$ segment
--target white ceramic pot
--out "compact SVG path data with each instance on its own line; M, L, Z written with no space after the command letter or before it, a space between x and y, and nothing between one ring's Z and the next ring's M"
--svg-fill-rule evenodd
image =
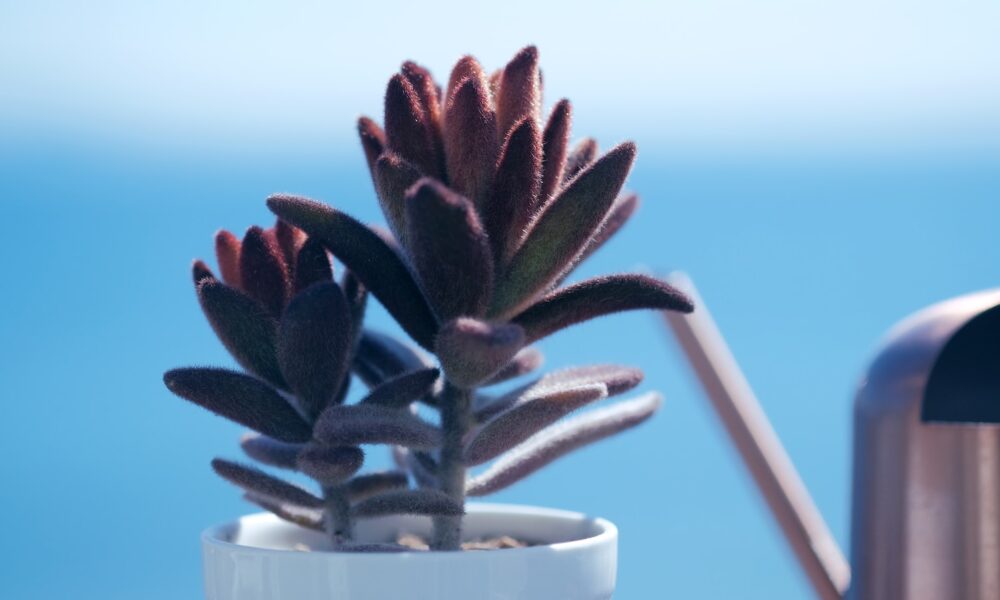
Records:
M617 529L611 522L572 512L524 506L470 504L463 529L467 539L506 535L540 544L526 548L457 552L349 553L294 550L302 545L312 548L327 547L324 535L292 525L265 512L205 531L202 537L206 598L214 600L607 600L614 591L617 566ZM389 542L402 531L424 536L431 532L431 521L426 517L397 516L361 521L356 525L356 539L363 542Z

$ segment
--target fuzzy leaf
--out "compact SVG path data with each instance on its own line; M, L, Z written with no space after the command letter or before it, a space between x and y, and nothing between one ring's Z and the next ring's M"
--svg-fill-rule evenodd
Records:
M543 431L500 458L481 474L467 481L466 492L468 496L483 496L503 489L528 476L559 458L577 449L639 425L655 413L661 405L662 397L656 393L650 393L640 397L580 415Z
M501 383L521 376L531 372L539 368L544 363L544 357L540 351L533 347L529 347L523 349L502 369L482 385L487 386Z
M519 312L552 283L588 244L608 212L629 171L635 155L635 146L631 143L624 143L615 148L573 179L559 194L546 205L534 220L524 241L498 283L491 312L492 316L505 316Z
M213 470L219 475L228 481L252 494L270 500L307 508L323 508L323 501L305 489L272 476L256 468L222 459L216 458L211 463Z
M644 376L642 371L636 368L610 364L600 364L578 367L573 367L551 372L527 384L514 389L500 397L476 403L475 416L477 421L482 423L526 399L541 397L565 390L595 385L601 385L606 388L608 396L615 396L635 388L642 382Z
M369 518L397 514L413 514L435 516L459 516L464 514L464 508L461 503L454 500L438 490L419 489L389 492L368 498L351 507L351 515L357 518Z
M563 183L567 183L594 161L598 153L598 146L596 140L589 138L585 138L572 150L567 158L566 165L563 172Z
M408 486L408 478L406 473L401 471L383 471L356 476L345 484L345 490L350 503L356 503L374 496L393 491L404 489Z
M481 315L488 305L493 286L493 259L487 237L474 207L470 201L454 193L450 189L430 178L423 178L407 193L406 212L408 250L421 281L426 295L442 322L461 315Z
M284 397L260 380L231 370L214 368L179 368L164 373L164 384L175 394L220 415L261 433L286 442L305 442L311 438L311 428Z
M281 251L288 275L291 276L296 264L296 258L306 238L304 234L301 230L278 219L273 230L275 239Z
M639 197L635 194L627 194L616 199L611 209L605 218L600 227L581 254L572 262L568 271L588 258L599 249L625 225L637 209L639 205Z
M357 127L359 136L369 169L374 180L374 174L375 162L380 155L384 152L386 145L385 135L382 129L371 119L367 117L362 117L358 119Z
M459 59L450 73L445 96L446 105L450 104L455 93L459 86L468 79L474 79L482 81L486 80L485 74L481 66L475 58L469 54Z
M286 386L277 361L276 348L277 322L259 303L243 293L215 280L203 280L198 287L198 296L202 309L217 336L239 364L249 371L280 387Z
M432 392L441 372L436 368L424 368L397 376L384 382L373 389L360 403L376 405L394 408L406 408L413 402Z
M201 260L195 260L192 264L192 274L193 280L196 286L203 280L208 279L215 280L214 274L205 262Z
M248 229L241 246L240 261L240 277L245 291L267 308L270 313L276 317L280 315L288 298L288 273L281 250L274 238L268 235L260 227L254 226Z
M352 321L352 329L355 347L363 329L363 322L366 311L368 294L367 288L361 282L349 269L344 274L341 280L341 288L347 301Z
M240 274L240 262L241 242L230 231L220 230L215 234L215 250L220 272L225 283L237 289L242 289Z
M425 122L428 128L433 154L435 170L427 173L440 179L444 177L444 163L442 129L443 113L438 89L429 71L425 68L411 61L407 61L402 64L401 72L411 84L420 100L420 104L425 116Z
M471 76L459 83L447 105L444 126L445 154L449 186L479 206L489 197L499 150L495 113L492 107L486 83L481 77Z
M296 463L298 454L305 447L300 443L291 443L282 441L263 435L255 433L248 433L241 437L240 444L245 454L256 461L266 465L293 470L297 469Z
M330 446L372 444L394 444L411 448L430 449L438 447L441 442L441 432L437 427L422 420L405 411L382 406L368 405L337 405L327 408L317 421L314 432L316 439Z
M483 206L484 222L498 264L505 265L517 249L530 222L539 197L541 187L542 141L537 122L530 118L524 118L511 132L505 142L500 158L491 199Z
M296 506L274 501L259 495L251 493L245 493L243 499L272 513L281 519L307 529L323 532L324 528L323 514L321 510Z
M553 109L543 133L543 173L540 197L543 201L551 197L561 185L565 168L572 115L571 105L568 100L564 99L558 102Z
M289 304L281 319L278 338L278 359L285 379L298 398L306 414L313 419L329 404L342 385L350 365L350 357L353 341L351 317L346 299L336 282L315 284L297 295Z
M383 214L393 234L407 245L405 238L407 231L405 198L407 190L422 177L421 172L414 166L393 152L387 152L377 159L374 173L377 194Z
M524 346L524 333L517 325L501 324L496 325L470 318L462 317L449 322L442 327L435 344L435 352L439 359L449 381L459 387L472 388L493 376L503 368L517 353Z
M549 390L546 394L523 396L504 411L487 421L471 438L466 447L464 456L466 464L477 465L490 460L509 450L558 420L579 408L608 396L607 388L602 384L589 384L584 386Z
M338 484L353 476L362 467L364 460L364 452L356 446L328 446L314 442L309 442L298 455L296 463L298 470L325 486Z
M365 329L360 338L355 359L355 367L362 379L371 387L378 385L389 379L410 371L432 367L432 363L424 357L415 349L391 336L374 331L370 329Z
M436 319L407 267L396 253L373 231L345 214L315 201L289 196L273 196L268 199L268 207L283 219L299 227L312 237L316 237L356 275L416 342L429 349L437 329Z
M437 174L437 162L431 137L431 126L421 104L420 98L410 81L403 74L396 74L389 81L385 96L385 112L384 119L387 148L416 166L425 174Z
M294 288L296 295L315 283L332 281L333 277L333 270L331 261L324 246L319 241L308 238L302 245L297 254L294 271Z
M551 293L514 318L512 322L524 327L528 343L534 342L556 331L590 319L621 311L641 309L669 310L690 313L694 307L690 299L681 291L666 283L643 275L633 274L621 274L590 279Z
M497 100L497 130L503 137L519 122L526 118L536 122L539 118L541 102L541 93L538 63L539 59L536 47L529 46L519 51L504 69L500 79Z

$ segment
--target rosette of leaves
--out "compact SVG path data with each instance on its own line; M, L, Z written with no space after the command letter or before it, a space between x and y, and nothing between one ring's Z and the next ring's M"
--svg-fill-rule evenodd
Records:
M220 278L202 261L194 262L193 275L200 304L214 331L244 371L216 368L179 368L165 373L166 387L179 396L253 430L240 441L247 456L264 465L303 473L318 484L320 495L247 464L220 459L211 462L216 473L244 490L246 499L300 526L328 531L336 548L363 550L380 548L351 544L353 520L395 513L461 515L462 505L437 490L409 489L407 473L394 471L359 474L365 457L361 445L384 444L431 452L441 445L441 429L405 410L413 400L432 391L440 375L437 368L400 369L380 379L358 403L345 405L351 366L360 343L366 291L349 271L336 283L329 254L318 241L306 238L299 230L280 221L272 230L251 227L241 241L225 230L215 236Z
M664 282L638 274L615 274L561 286L570 272L620 230L639 205L636 195L620 193L637 151L628 141L599 156L596 143L589 138L570 148L571 104L560 99L542 123L542 81L535 47L522 49L503 69L488 76L472 56L459 60L445 85L438 85L427 70L409 61L390 79L385 96L384 130L368 117L359 121L360 136L377 195L392 235L367 227L339 210L309 199L286 195L271 196L267 204L281 219L302 229L344 263L418 344L438 357L446 382L434 401L441 416L442 447L435 453L410 453L423 479L459 503L468 495L494 492L570 450L639 423L653 413L660 402L654 395L580 417L577 423L551 425L568 412L639 383L636 371L607 368L558 374L493 402L480 401L477 389L531 366L530 344L568 326L617 311L637 309L693 310L689 298ZM448 549L459 547L460 518L438 518L433 547ZM468 479L467 468L493 458L498 460L481 475Z

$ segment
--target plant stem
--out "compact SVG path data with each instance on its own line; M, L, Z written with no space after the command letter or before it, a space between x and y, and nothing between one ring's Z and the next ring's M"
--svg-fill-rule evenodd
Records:
M444 435L440 456L438 475L440 490L464 506L465 500L466 468L463 457L463 441L472 424L471 401L476 390L458 388L446 380L441 401L441 425ZM460 550L462 523L462 516L443 516L434 518L434 534L431 548L438 550Z
M345 542L353 540L353 524L349 513L350 505L342 486L323 487L323 495L326 505L325 509L326 529L334 548L338 547Z

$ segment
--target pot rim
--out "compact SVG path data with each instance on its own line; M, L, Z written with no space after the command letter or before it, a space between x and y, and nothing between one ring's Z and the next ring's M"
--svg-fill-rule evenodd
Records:
M614 542L618 535L618 530L615 524L606 519L573 511L526 505L495 503L471 503L466 506L466 516L473 514L494 514L505 515L515 519L524 515L540 516L557 520L586 521L593 525L598 533L581 539L486 552L478 551L453 551L423 550L383 553L338 552L326 550L312 550L305 552L301 550L268 548L236 543L225 539L238 523L272 520L291 527L298 526L281 520L270 512L258 512L242 516L234 520L205 529L200 536L202 543L221 548L250 550L267 555L282 555L297 554L305 556L325 555L349 557L353 560L377 560L389 557L404 557L413 560L423 556L436 558L442 555L458 556L486 556L494 552L502 552L506 557L512 553L547 553L555 550L563 552L585 550L592 547ZM394 515L401 518L408 515Z

